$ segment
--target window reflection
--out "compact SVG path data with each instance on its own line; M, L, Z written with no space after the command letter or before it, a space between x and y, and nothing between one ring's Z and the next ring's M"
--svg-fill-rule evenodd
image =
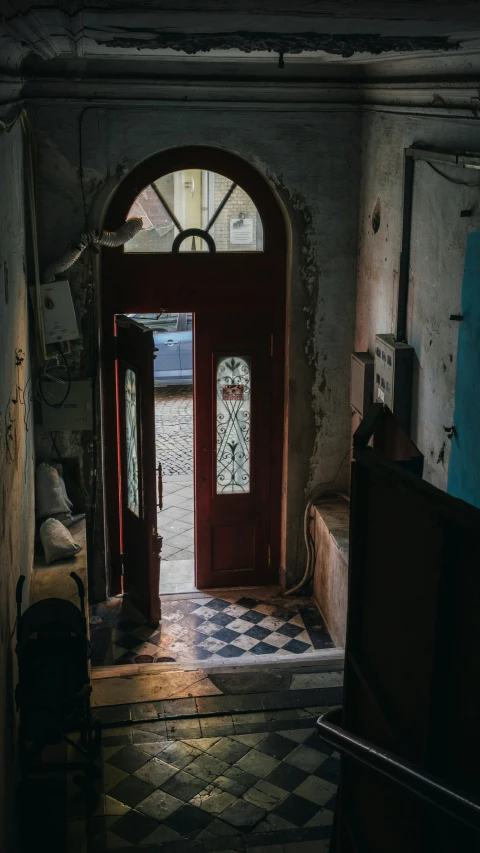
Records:
M168 174L155 181L141 192L127 215L143 218L143 228L133 239L125 244L125 252L170 252L175 238L183 231L192 228L204 230L213 238L217 252L228 252L263 251L263 230L260 216L252 200L242 188L223 175L203 170L191 169ZM187 237L182 243L180 251L209 251L204 239L196 235Z

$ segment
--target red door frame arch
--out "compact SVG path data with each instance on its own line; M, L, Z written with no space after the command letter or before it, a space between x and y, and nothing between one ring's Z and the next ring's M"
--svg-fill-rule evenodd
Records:
M100 300L101 322L100 362L101 366L104 488L108 583L108 593L113 596L121 591L121 574L117 416L116 407L114 315L119 314L152 312L160 310L226 312L271 310L273 315L273 388L272 477L271 563L280 567L281 512L284 404L285 325L287 282L287 228L284 214L272 188L261 174L245 160L218 147L190 146L160 152L142 162L129 173L118 187L109 205L104 224L105 230L115 230L123 224L138 194L148 185L165 174L191 168L219 173L233 180L249 195L256 206L263 224L264 248L263 252L169 253L125 253L122 248L102 250Z

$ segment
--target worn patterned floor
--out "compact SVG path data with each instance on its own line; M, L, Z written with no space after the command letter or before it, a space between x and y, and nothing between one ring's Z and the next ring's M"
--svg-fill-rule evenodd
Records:
M119 597L92 608L90 624L94 666L118 665L134 663L208 661L214 663L261 657L309 655L316 650L334 648L334 644L313 601L304 597L291 598L278 596L278 591L249 594L241 590L229 590L217 596L196 593L190 597L162 596L162 619L158 629L150 629L126 599Z
M101 782L97 785L100 797L89 808L83 792L70 783L68 790L69 838L79 840L86 833L88 844L83 847L68 846L70 853L86 849L89 853L133 847L166 853L185 853L238 850L268 845L290 845L315 841L317 853L328 850L339 769L339 755L317 737L314 726L317 717L324 707L271 713L279 730L271 731L263 715L247 714L234 716L235 722L216 717L143 722L128 728L105 730Z
M194 497L193 474L186 476L163 477L163 509L157 513L157 522L158 532L162 537L161 581L171 582L175 580L175 573L167 563L172 560L192 560L192 566L191 577L192 583L194 578Z

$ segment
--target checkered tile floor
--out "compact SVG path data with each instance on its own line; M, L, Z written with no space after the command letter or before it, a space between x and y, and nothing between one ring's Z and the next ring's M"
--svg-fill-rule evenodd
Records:
M162 597L162 620L158 629L153 630L146 625L125 599L117 598L92 609L91 628L91 641L94 649L93 666L120 664L200 660L223 661L247 656L296 655L308 654L318 649L333 648L334 644L314 603L308 598L265 597L260 599L242 595L240 591L227 591L220 597L195 595L190 598Z
M319 841L318 851L327 850L322 841L330 836L339 770L339 755L319 739L312 726L314 719L285 721L286 729L277 732L263 731L247 734L179 740L167 740L157 733L160 723L146 723L133 727L133 743L106 746L103 751L102 799L94 814L87 819L88 853L123 847L150 845L152 851L167 843L169 851L182 853L188 849L217 850L225 838L225 849L240 850L252 845L314 839ZM71 832L80 818L84 819L84 793L70 789L69 811ZM185 847L185 841L197 841L195 846Z

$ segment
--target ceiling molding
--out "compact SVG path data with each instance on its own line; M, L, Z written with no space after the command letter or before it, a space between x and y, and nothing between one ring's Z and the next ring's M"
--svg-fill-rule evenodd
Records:
M41 17L31 10L26 15L18 14L8 19L4 19L3 25L11 37L23 45L27 45L29 49L38 54L41 58L46 60L55 58L60 55L61 49L56 37L50 34L42 22Z
M280 107L302 110L323 109L327 106L340 108L348 106L357 107L364 105L412 107L428 110L462 111L476 115L480 109L480 96L477 82L425 83L354 81L279 82L274 83L202 81L194 82L176 82L151 79L127 79L123 78L72 80L57 78L30 79L25 84L22 94L26 101L37 102L83 102L105 106L123 104L144 106L151 103L159 106L182 105L185 109L196 107L219 109L260 108L274 110Z
M331 81L323 83L277 83L205 81L187 82L160 81L153 79L100 78L85 80L73 80L43 77L26 81L23 96L30 101L45 100L85 100L92 104L99 103L137 102L141 104L152 102L160 104L181 103L185 106L197 104L219 104L223 107L250 104L258 104L264 107L288 104L309 105L330 103L339 104L358 102L357 85L349 83L336 84Z

